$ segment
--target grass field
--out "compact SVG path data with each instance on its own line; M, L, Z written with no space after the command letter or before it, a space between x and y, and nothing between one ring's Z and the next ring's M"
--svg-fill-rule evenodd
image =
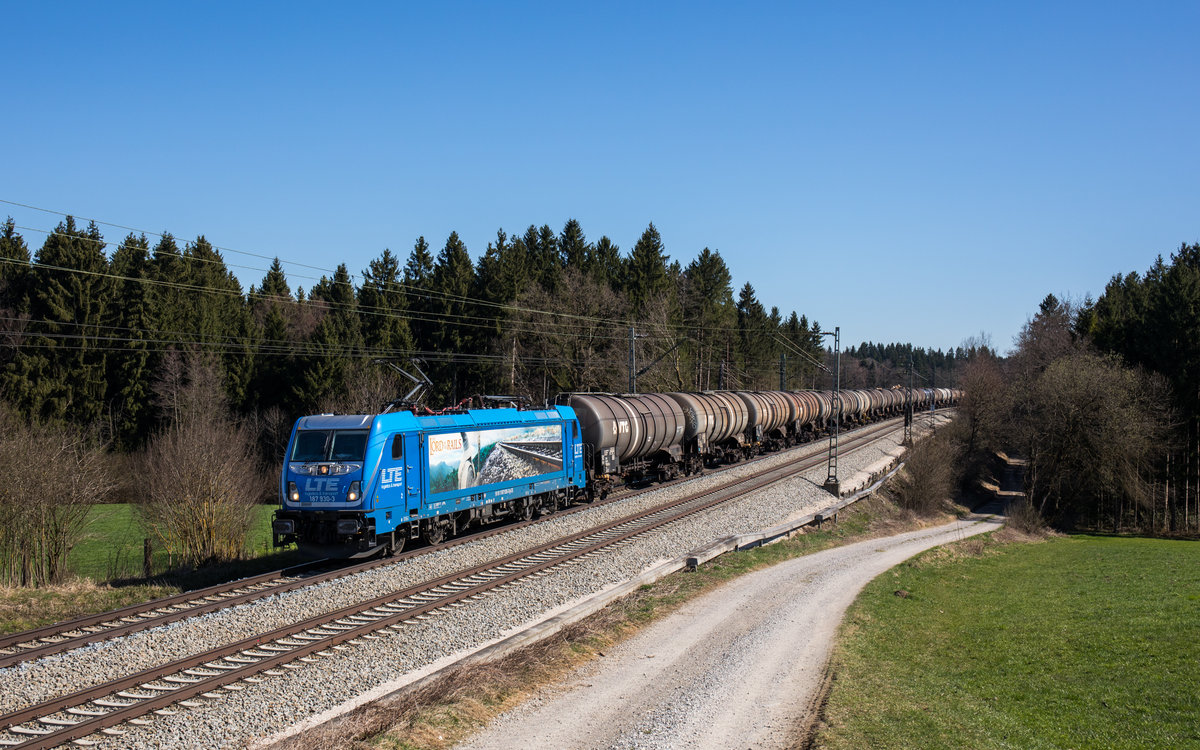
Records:
M146 535L131 504L96 505L89 514L84 538L72 551L68 559L71 578L63 584L36 589L0 587L0 633L15 632L92 613L99 612L296 564L302 558L293 550L277 552L271 547L270 523L274 505L256 505L254 522L248 537L249 559L208 566L195 571L172 570L166 551L155 546L152 564L155 578L149 582L142 579L143 541Z
M72 574L99 582L114 579L141 577L143 568L143 540L147 535L139 522L134 505L126 504L95 505L88 515L84 537L72 551L68 559L68 566ZM248 536L248 548L251 556L256 557L272 553L270 524L275 505L257 505L255 509L255 519ZM156 544L152 563L155 574L160 573L170 568L167 551Z
M818 746L829 748L1200 748L1200 542L1073 536L1032 544L1000 544L989 538L931 551L882 576L867 587L849 613L834 663L835 677Z

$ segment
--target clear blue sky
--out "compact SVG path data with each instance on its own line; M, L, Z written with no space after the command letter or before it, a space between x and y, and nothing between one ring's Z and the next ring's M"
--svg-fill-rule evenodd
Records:
M6 3L3 12L3 198L189 239L203 232L215 244L329 268L344 260L355 274L387 246L405 258L419 234L437 250L456 229L477 258L497 231L578 219L591 241L607 234L627 252L653 220L673 257L685 264L705 245L723 253L738 285L750 280L763 302L841 328L846 342L903 340L943 349L984 331L1003 351L1044 295L1097 295L1113 273L1145 270L1157 255L1200 240L1200 3L516 3L279 3ZM266 262L226 253L244 286L260 281ZM50 230L57 217L0 204L21 225ZM310 270L290 269L292 283L311 286ZM120 240L124 231L103 227L108 240ZM35 249L45 235L25 231Z

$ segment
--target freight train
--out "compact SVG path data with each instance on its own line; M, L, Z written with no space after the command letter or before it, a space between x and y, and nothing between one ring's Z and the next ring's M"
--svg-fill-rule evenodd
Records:
M506 519L528 519L582 501L591 502L620 484L700 474L706 467L743 460L759 452L782 449L827 433L836 416L841 425L854 425L904 413L908 393L901 389L842 390L840 401L829 391L722 391L628 394L572 393L559 396L552 407L525 409L511 407L455 410L418 416L413 409L365 415L318 415L299 418L293 427L280 477L280 503L272 525L275 546L297 543L305 553L326 557L351 558L394 553L416 538L435 544L466 529ZM913 409L922 410L956 404L962 391L941 388L913 390Z

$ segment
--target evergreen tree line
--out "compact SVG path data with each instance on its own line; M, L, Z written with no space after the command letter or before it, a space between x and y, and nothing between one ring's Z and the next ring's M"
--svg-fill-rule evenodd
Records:
M843 361L843 386L849 388L866 388L908 384L910 363L913 374L911 380L914 388L927 387L950 387L958 382L962 367L968 362L979 356L995 357L996 353L987 342L986 336L967 340L962 345L946 350L916 347L909 343L882 343L866 342L846 348L843 357L850 360L849 367Z
M215 372L225 404L213 404L251 423L267 458L275 458L295 416L322 411L373 411L411 385L371 362L376 358L420 359L433 384L425 402L436 409L482 393L522 395L539 404L570 390L626 391L631 347L635 354L638 390L757 389L787 387L824 387L816 366L826 355L819 325L803 316L765 307L748 282L734 295L730 270L719 252L704 247L686 266L669 258L658 230L650 224L627 256L607 237L589 242L577 220L569 220L557 234L547 224L510 237L501 229L476 263L456 232L436 252L421 236L404 260L386 249L353 280L345 263L307 289L291 285L278 258L260 281L244 292L219 251L204 236L182 243L166 233L152 243L145 235L128 234L111 252L95 223L82 228L68 216L33 253L10 218L0 232L0 397L27 420L88 427L121 452L136 450L175 419L170 392L185 387L189 371Z
M1166 440L1153 446L1152 455L1160 473L1146 514L1174 531L1187 519L1187 528L1200 528L1200 243L1183 243L1165 262L1161 254L1145 274L1114 275L1097 301L1085 300L1074 323L1077 334L1090 340L1099 350L1119 356L1124 362L1162 377L1169 386Z
M1146 274L1115 275L1099 298L1073 303L1048 294L1019 335L1015 352L1004 361L986 356L974 359L963 370L965 447L968 455L979 456L993 449L1014 452L1026 458L1025 483L1031 511L1055 525L1159 533L1200 531L1200 252L1200 245L1184 245L1166 261L1160 257Z

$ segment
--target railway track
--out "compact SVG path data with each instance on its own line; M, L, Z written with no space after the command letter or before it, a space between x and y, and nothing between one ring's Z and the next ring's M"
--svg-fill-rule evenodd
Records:
M387 637L416 622L497 589L581 559L820 465L825 459L818 452L781 466L765 468L713 489L698 492L514 554L265 633L0 716L0 745L25 748L50 748L69 742L95 744L94 733L124 734L121 724L149 724L148 713L175 713L173 706L193 707L221 695L304 666L364 641ZM896 429L896 424L886 422L846 438L842 448L852 450Z
M0 669L92 644L142 631L378 568L436 550L444 549L523 526L537 520L510 523L461 536L434 546L417 548L392 557L345 565L326 560L319 560L171 596L0 637ZM642 490L627 490L614 493L604 500L590 505L581 505L559 511L556 515L579 512L590 507L622 501ZM518 444L507 444L506 448L535 460L546 460L543 456ZM655 485L651 489L668 486L694 477L684 477ZM888 425L895 420L885 420L876 426ZM815 442L807 444L815 449L820 446Z

